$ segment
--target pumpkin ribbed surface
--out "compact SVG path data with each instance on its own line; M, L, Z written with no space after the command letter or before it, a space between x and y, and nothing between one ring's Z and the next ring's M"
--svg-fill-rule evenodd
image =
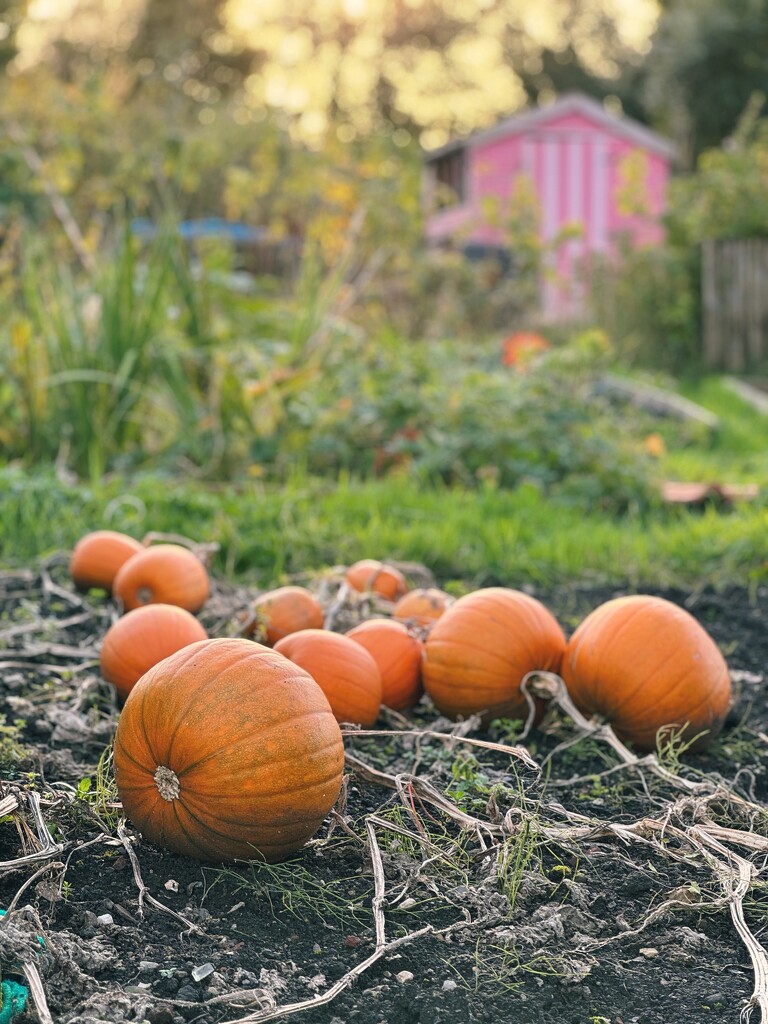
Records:
M151 603L165 603L175 605L194 613L202 608L209 596L210 586L207 570L198 557L190 550L180 545L172 544L158 544L144 549L121 568L115 578L113 588L114 597L121 602L126 611Z
M450 718L465 717L479 712L486 722L495 717L527 718L528 706L519 685L527 673L536 670L558 671L566 642L562 629L547 608L537 600L522 592L508 588L492 587L473 592L460 598L437 620L425 642L425 658L422 674L425 689L440 712Z
M211 861L260 858L274 863L300 848L316 831L339 794L344 760L343 743L338 725L320 688L306 672L273 650L245 639L213 639L192 644L158 664L140 679L129 695L119 720L114 745L115 772L119 794L126 814L147 839L176 852Z
M382 686L380 670L369 652L346 636L327 630L308 629L291 634L278 642L274 649L305 669L323 690L338 721L370 726L376 721L381 706Z
M418 700L422 692L421 672L423 657L423 642L411 635L403 623L384 618L372 618L361 623L349 631L346 636L363 646L374 658L381 674L382 688L381 704L395 710L402 710L413 706Z
M145 550L141 543L128 535L116 531L102 530L89 533L80 539L73 550L70 562L70 574L75 585L79 589L101 588L111 593L116 574L127 560Z
M308 589L298 586L284 586L261 594L253 602L255 620L249 631L249 635L254 635L259 632L263 633L268 644L273 645L282 638L300 630L311 628L322 629L324 621L324 611L318 599Z
M632 742L639 750L653 750L659 728L666 726L684 727L688 738L705 733L695 746L704 747L718 734L730 705L732 690L727 664L712 638L688 611L664 599L643 594L614 599L598 607L580 624L569 641L561 672L576 705L586 714L599 714L608 720L621 738Z
M114 685L120 697L124 700L139 678L157 663L191 643L207 639L206 630L192 614L176 606L164 604L152 604L135 609L127 613L111 626L104 638L100 653L100 667L103 678Z

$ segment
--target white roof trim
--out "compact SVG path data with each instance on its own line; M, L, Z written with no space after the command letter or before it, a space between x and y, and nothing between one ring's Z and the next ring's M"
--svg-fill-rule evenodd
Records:
M542 107L526 109L505 119L491 127L426 153L424 158L429 162L462 148L473 149L498 139L528 131L552 120L572 114L580 114L601 125L611 132L624 137L642 147L654 151L671 160L677 156L677 148L673 142L625 115L617 115L610 112L598 101L583 93L569 91L550 104Z

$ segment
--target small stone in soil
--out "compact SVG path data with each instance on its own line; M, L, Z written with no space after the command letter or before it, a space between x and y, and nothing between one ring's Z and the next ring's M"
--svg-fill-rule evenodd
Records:
M396 979L402 984L404 984L414 980L414 975L412 972L405 970L396 973Z
M446 979L442 985L442 991L454 991L457 987L457 983L452 979Z
M192 978L195 982L199 982L214 972L214 967L212 963L208 962L193 969L191 973L192 974Z
M160 1008L150 1009L146 1012L146 1019L149 1024L173 1024L174 1016L172 1010L167 1007L158 1007Z
M195 1002L199 1001L199 994L197 988L187 983L179 988L176 993L176 998L181 1001L191 1002Z
M143 960L139 962L139 970L143 972L150 972L156 970L160 965L156 962L147 960Z
M105 913L97 917L97 920L100 925L110 925L114 924L114 919L111 914Z

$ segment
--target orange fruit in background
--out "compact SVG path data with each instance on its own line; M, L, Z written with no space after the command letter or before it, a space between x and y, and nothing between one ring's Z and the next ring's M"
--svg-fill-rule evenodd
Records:
M410 591L398 601L392 611L393 618L423 626L429 625L441 617L444 612L455 600L451 595L437 588L417 588Z
M118 571L128 559L145 550L141 543L128 535L116 531L106 530L99 530L87 534L78 541L73 550L70 561L70 574L77 589L86 591L92 588L102 588L111 594L115 577Z
M395 710L402 710L412 706L417 702L422 692L421 672L423 657L423 643L410 634L405 624L386 618L372 618L361 623L349 631L345 635L361 645L372 655L379 668L382 684L381 704Z
M115 686L119 696L124 700L137 681L150 669L165 658L191 643L206 639L208 635L201 623L189 612L177 606L165 604L150 604L128 612L112 625L105 635L100 652L100 664L102 676Z
M491 587L472 592L458 599L433 626L425 642L424 688L440 713L452 718L481 714L486 722L498 716L526 720L530 707L519 687L526 674L535 670L558 672L566 645L565 635L553 615L541 602L523 592L503 587Z
M163 603L176 605L194 613L202 608L210 594L210 583L206 568L197 556L187 548L176 544L159 544L145 548L125 563L117 573L113 586L113 596L121 602L126 611L148 604Z
M382 684L380 671L372 655L359 644L348 637L328 630L306 629L286 636L275 645L274 650L297 664L312 676L326 695L337 720L369 727L374 724L379 713L382 696Z
M248 635L253 637L260 633L264 635L267 643L271 646L284 637L300 630L311 628L322 629L324 622L324 610L316 596L307 589L299 586L289 585L263 593L251 605L256 617L246 631Z
M502 363L506 366L518 366L525 363L528 358L535 353L548 350L551 346L547 339L536 332L528 331L518 331L508 336L502 343Z
M694 749L704 749L720 731L731 703L732 689L728 666L713 639L690 613L666 599L644 595L635 595L612 599L591 612L576 629L567 646L560 672L576 705L585 715L600 714L611 724L620 738L631 742L640 750L655 750L657 731L664 726L682 729L689 740L702 733Z
M347 569L345 575L346 582L354 589L363 593L373 592L388 600L393 601L404 595L408 590L408 584L403 574L395 567L374 559L364 559L356 562Z

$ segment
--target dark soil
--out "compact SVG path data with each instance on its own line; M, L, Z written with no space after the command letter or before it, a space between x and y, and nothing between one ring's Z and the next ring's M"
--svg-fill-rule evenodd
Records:
M711 863L680 841L623 841L600 823L632 824L650 816L681 826L696 814L669 784L629 770L600 775L617 762L614 752L593 737L556 750L575 730L560 712L551 712L525 745L538 762L554 753L542 777L505 753L404 735L348 738L349 752L387 775L414 773L490 828L463 828L406 782L402 795L350 770L345 800L308 847L285 864L204 865L153 847L121 820L106 768L100 781L97 766L119 715L114 693L98 676L97 646L117 611L107 599L73 593L63 563L38 571L0 574L0 663L2 667L0 753L4 793L17 795L21 809L0 819L0 906L13 908L0 927L0 956L4 976L18 979L23 959L36 962L54 1022L143 1021L174 1024L268 1019L268 1011L321 996L375 951L373 858L366 842L366 816L376 814L375 834L384 870L386 940L404 939L326 1004L302 1009L296 1018L315 1024L459 1024L486 1021L640 1024L737 1022L754 988L753 970ZM744 815L723 796L720 822L764 835L768 818L768 707L764 672L768 657L768 605L765 591L664 592L698 618L721 647L733 672L736 700L724 732L707 755L685 757L682 774L722 781L725 790L766 806L766 815ZM624 589L580 585L538 595L570 632L584 614ZM246 592L220 586L202 618L212 635L234 635ZM756 864L752 885L743 902L747 923L759 939L768 921L763 853L737 849ZM61 849L15 868L6 862L40 849L28 793L38 793L48 831ZM425 699L412 716L413 727L448 730ZM513 744L515 725L498 723L470 736ZM132 850L146 890L143 899L127 850ZM381 726L395 730L410 725L390 716ZM577 821L589 824L577 837L564 832ZM37 1019L32 1001L19 1021ZM508 811L510 824L501 841L498 831ZM669 899L674 905L653 915Z

